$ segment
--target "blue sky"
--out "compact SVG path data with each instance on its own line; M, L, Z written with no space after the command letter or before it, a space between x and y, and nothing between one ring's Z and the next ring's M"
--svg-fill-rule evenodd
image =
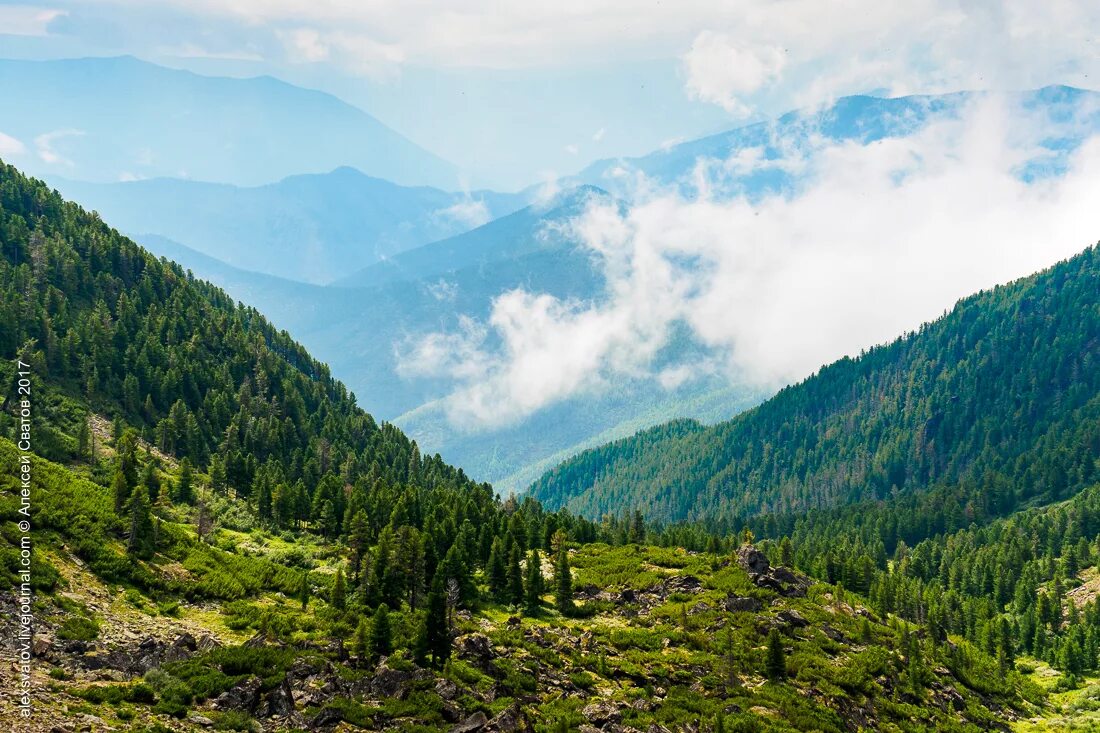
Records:
M825 103L839 95L871 91L896 94L990 88L1019 89L1060 82L1089 88L1099 72L1100 5L1066 0L958 3L939 0L886 3L858 0L824 3L809 0L644 2L616 0L565 0L553 3L398 0L44 0L40 2L0 2L0 57L53 58L126 54L207 74L270 75L333 93L360 106L415 141L468 171L473 185L515 188L552 176L572 173L597 158L644 153L676 139L689 139L798 107Z

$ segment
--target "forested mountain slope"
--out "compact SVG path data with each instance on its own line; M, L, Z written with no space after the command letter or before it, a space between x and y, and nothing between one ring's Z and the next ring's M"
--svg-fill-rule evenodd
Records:
M1036 497L1057 501L1096 480L1100 438L1100 251L1094 247L1039 274L963 299L948 315L888 344L837 362L735 419L706 429L648 432L584 453L548 473L532 486L531 495L552 506L562 506L592 516L633 506L659 519L695 519L736 525L738 519L763 512L792 513L815 507L840 506L951 482L968 482L982 486L1001 514Z
M473 486L465 476L436 458L421 458L418 447L392 426L378 424L357 406L351 394L284 332L277 332L256 310L236 304L218 288L189 277L178 266L155 258L99 220L7 165L0 169L0 323L0 344L6 385L11 381L16 356L31 364L45 391L36 407L36 451L49 458L66 460L82 452L75 440L84 416L65 396L82 396L89 408L118 418L165 452L208 470L217 488L231 487L241 498L264 492L266 505L259 511L288 513L281 521L306 520L330 500L334 523L342 521L347 499L342 487L363 478ZM130 493L137 479L128 472L124 493Z
M728 730L983 730L1039 710L1046 693L972 644L937 645L916 625L872 614L860 599L770 564L760 551L734 537L648 529L642 516L598 525L527 502L501 502L490 490L420 450L392 426L376 424L324 367L256 312L151 255L43 185L0 167L0 353L7 388L29 373L34 457L0 437L0 609L2 638L16 638L20 561L18 464L31 466L34 725L42 729L132 730L141 733L206 730L558 731L590 727L616 731ZM4 436L16 433L10 388L0 416ZM0 685L18 685L12 665L0 665ZM0 699L0 718L17 716L11 696Z

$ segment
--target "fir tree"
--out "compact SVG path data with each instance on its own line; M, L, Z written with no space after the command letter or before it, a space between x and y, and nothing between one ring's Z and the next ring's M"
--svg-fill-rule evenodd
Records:
M192 504L194 500L193 485L193 471L191 463L189 459L185 457L180 462L179 472L176 483L174 501L178 503Z
M414 656L420 666L426 666L430 660L432 667L439 668L450 657L451 645L449 626L447 618L447 603L445 594L444 579L442 573L438 573L432 582L426 601L426 608L414 644Z
M303 571L298 594L301 605L301 609L303 612L307 610L311 595L312 590L309 580L309 575L308 571Z
M346 606L346 583L343 568L339 567L336 574L331 595L331 605L338 610L344 610Z
M368 663L370 651L370 643L371 629L372 625L365 616L360 618L356 629L354 641L354 650L359 666L363 666Z
M555 566L555 603L558 611L567 616L574 611L572 580L568 554L568 549L563 545L559 552Z
M132 556L144 559L151 558L155 551L155 528L147 491L144 486L138 486L134 491L130 501L130 534L128 542L128 551Z
M524 604L524 591L523 574L521 568L521 562L522 552L518 543L513 542L509 556L507 572L508 578L508 602L517 606Z
M526 563L525 604L525 611L530 615L538 614L541 607L541 597L544 591L544 583L541 566L541 558L537 549L533 549L528 556Z
M392 633L389 615L389 607L384 603L379 606L374 615L371 623L370 638L370 652L372 661L392 653Z
M508 578L505 562L504 552L500 538L493 539L486 570L489 590L494 599L501 601L505 600L507 596Z
M783 680L786 676L786 658L782 639L778 630L774 628L769 633L767 639L766 666L766 675L769 680L776 681Z

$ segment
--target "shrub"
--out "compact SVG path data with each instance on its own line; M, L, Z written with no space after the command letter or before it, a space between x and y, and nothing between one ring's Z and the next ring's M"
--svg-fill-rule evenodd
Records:
M97 638L99 634L99 624L94 619L83 616L71 616L63 621L56 634L59 639L85 641L91 641Z

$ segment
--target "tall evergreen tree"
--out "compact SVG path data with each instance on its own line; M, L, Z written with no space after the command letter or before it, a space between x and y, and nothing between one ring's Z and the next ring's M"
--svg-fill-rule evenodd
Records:
M574 610L572 579L567 548L563 545L559 551L555 567L555 604L559 612L565 615L571 614Z
M128 552L135 557L146 559L152 557L155 551L155 527L152 515L148 494L144 486L138 486L134 491L130 501L130 533L128 543Z
M779 681L786 677L786 657L782 639L778 629L772 628L767 637L766 662L766 675L770 681Z
M537 549L533 549L529 554L526 562L525 603L525 609L528 614L537 614L541 607L541 597L544 591L544 581L541 566L541 558Z
M440 668L451 655L451 643L447 612L447 604L443 573L438 573L433 580L426 601L426 607L414 644L414 656L420 665L425 666L430 662L433 667Z
M372 661L384 656L388 656L393 650L392 635L388 606L384 603L377 608L372 620L370 635L370 652Z
M343 568L342 566L338 568L334 581L331 597L331 603L334 608L343 611L346 607L346 583Z
M518 606L524 604L524 590L523 575L521 567L522 553L519 544L513 541L509 555L507 571L508 579L507 588L508 602Z

